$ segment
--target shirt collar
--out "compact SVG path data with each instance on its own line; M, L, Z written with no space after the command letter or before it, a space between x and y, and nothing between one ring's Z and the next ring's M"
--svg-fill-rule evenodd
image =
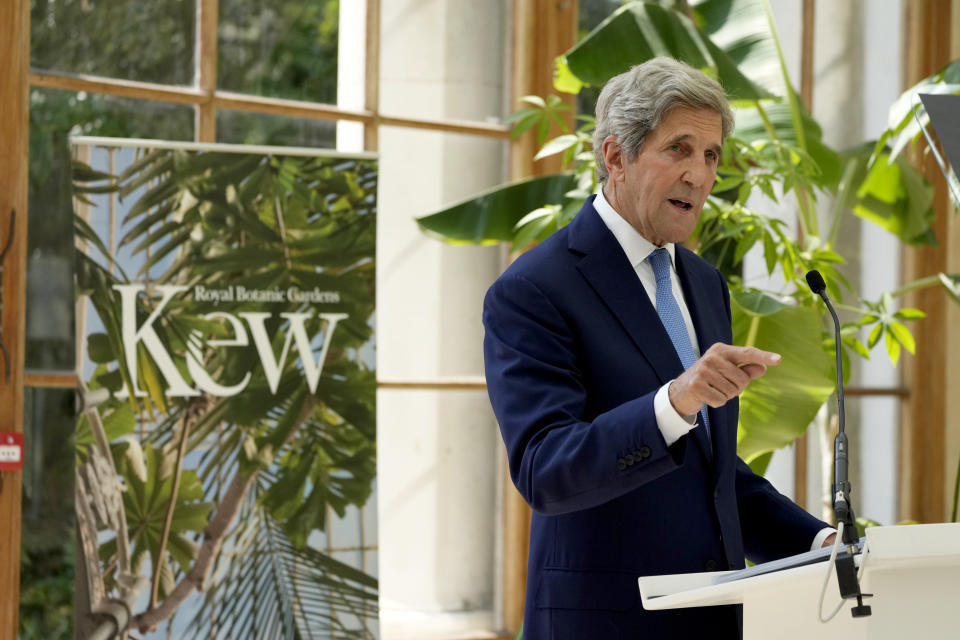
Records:
M600 189L593 203L594 207L607 227L614 236L624 251L631 264L635 269L658 247L642 236L611 206ZM675 270L675 243L668 243L664 245L670 255L671 263Z

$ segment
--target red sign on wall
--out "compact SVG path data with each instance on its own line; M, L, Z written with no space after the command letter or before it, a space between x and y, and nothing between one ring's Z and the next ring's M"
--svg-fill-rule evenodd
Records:
M23 433L0 432L0 471L18 470L22 468L23 462L24 438Z

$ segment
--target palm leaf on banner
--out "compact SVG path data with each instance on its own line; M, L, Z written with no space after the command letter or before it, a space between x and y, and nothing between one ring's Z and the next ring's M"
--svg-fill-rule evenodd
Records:
M363 639L376 637L371 627L377 611L377 582L374 578L311 547L294 545L284 534L283 528L260 499L269 488L269 482L261 481L254 486L220 558L208 593L189 626L188 638L230 637L263 639L267 640L316 635Z

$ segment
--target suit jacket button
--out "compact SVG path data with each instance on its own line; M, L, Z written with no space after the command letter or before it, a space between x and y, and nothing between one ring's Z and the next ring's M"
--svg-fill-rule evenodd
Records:
M627 466L627 465L626 461L622 458L621 458L617 460L617 466L619 470L625 470Z
M631 465L638 460L637 459L633 454L627 454L624 458L626 462L627 465Z
M717 562L713 558L706 561L704 566L706 571L716 571L719 566Z
M644 445L639 450L639 454L641 459L646 459L651 455L651 451L649 447Z

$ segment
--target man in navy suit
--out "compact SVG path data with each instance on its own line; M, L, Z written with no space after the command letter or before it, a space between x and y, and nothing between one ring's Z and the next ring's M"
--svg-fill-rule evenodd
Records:
M810 516L749 469L735 454L739 395L750 381L778 363L781 356L749 347L732 346L729 294L721 273L680 244L690 236L715 179L722 143L734 124L722 87L704 74L672 59L656 58L610 80L598 98L594 148L602 190L588 200L571 223L516 260L488 291L484 306L486 374L490 397L507 449L512 480L533 509L524 622L524 639L737 638L741 635L739 606L710 607L658 612L641 608L637 576L743 568L745 559L766 561L818 548L831 533L829 525Z

